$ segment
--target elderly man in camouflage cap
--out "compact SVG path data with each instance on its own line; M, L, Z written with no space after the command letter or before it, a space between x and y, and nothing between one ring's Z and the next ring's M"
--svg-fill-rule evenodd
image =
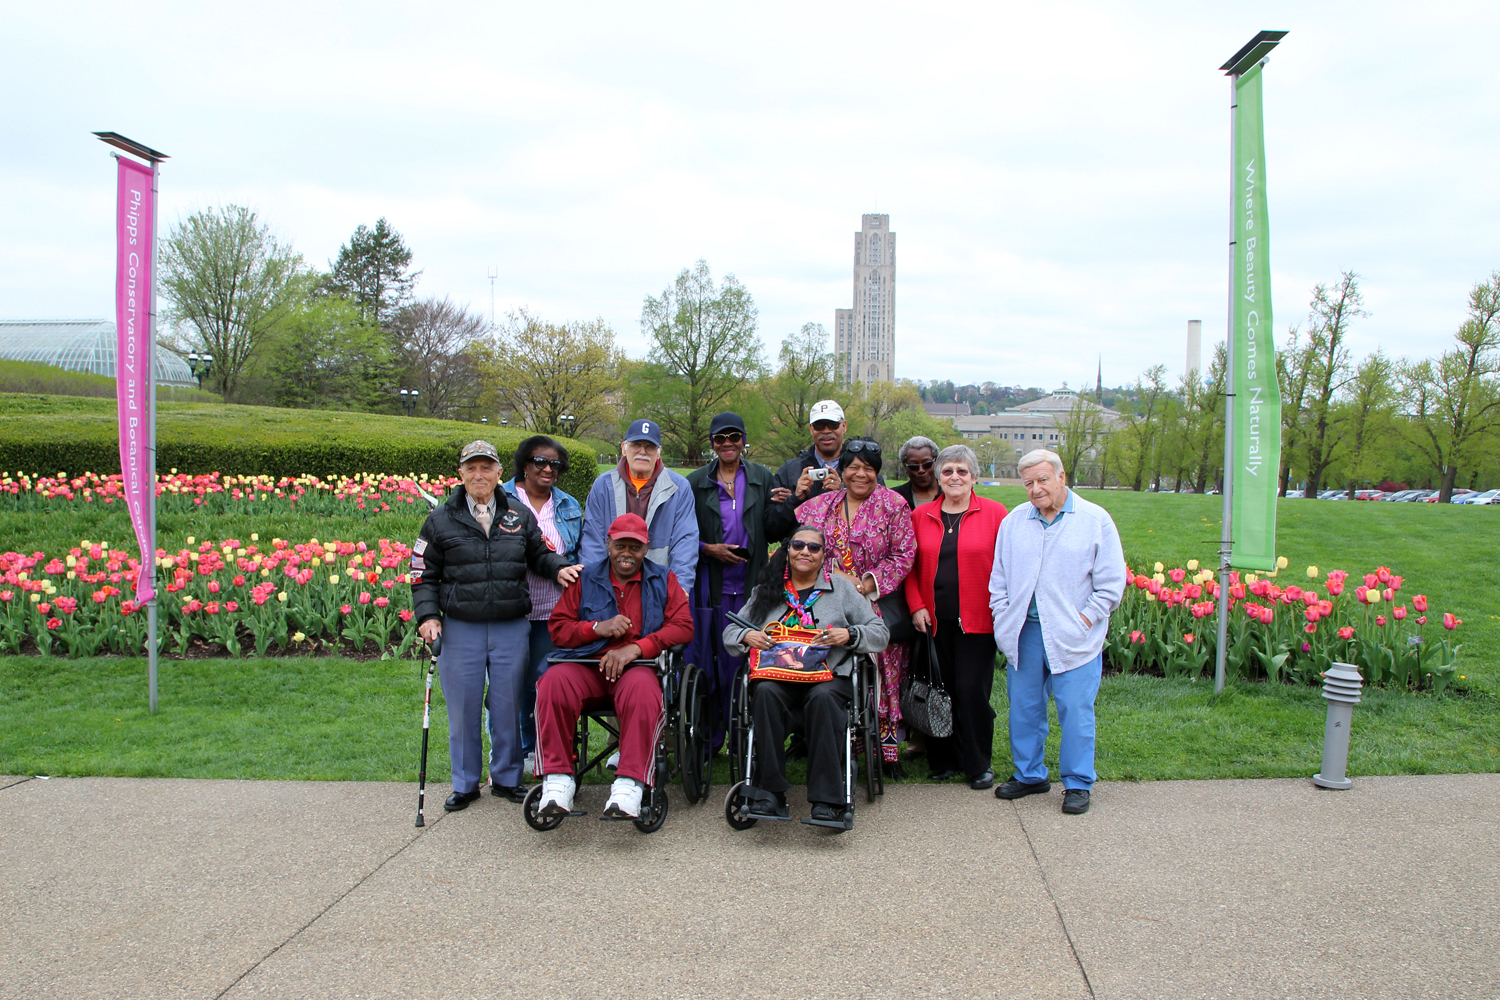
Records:
M413 599L421 636L429 642L442 635L438 668L449 717L453 792L443 806L450 812L463 809L480 796L483 707L499 719L518 719L521 686L526 668L531 603L527 569L567 587L582 570L551 550L528 506L497 488L503 471L496 448L479 439L464 446L459 455L460 486L430 514L413 547ZM494 793L519 803L524 796L518 726L499 726L488 763Z

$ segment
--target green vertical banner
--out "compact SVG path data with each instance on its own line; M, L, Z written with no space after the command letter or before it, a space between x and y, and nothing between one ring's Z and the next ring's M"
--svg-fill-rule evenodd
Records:
M1276 562L1276 499L1280 460L1281 432L1279 385L1276 369L1272 315L1262 96L1262 64L1258 63L1236 79L1234 228L1235 240L1233 276L1234 327L1231 332L1234 373L1234 455L1232 519L1232 564L1245 569L1271 570Z

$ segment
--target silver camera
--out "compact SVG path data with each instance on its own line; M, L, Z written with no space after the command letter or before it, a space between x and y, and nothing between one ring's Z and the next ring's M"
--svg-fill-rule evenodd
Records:
M825 480L831 469L822 466L810 469L811 478L818 481Z

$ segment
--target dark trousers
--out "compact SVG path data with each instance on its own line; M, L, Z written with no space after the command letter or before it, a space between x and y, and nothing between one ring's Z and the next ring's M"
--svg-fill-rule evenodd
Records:
M951 697L954 735L943 738L928 737L927 744L930 771L958 769L973 779L991 768L995 713L990 702L994 678L997 647L992 633L963 633L957 621L938 621L935 635L941 682Z
M757 772L754 782L757 787L770 792L784 792L789 786L785 776L785 746L787 734L793 727L805 733L808 749L807 784L809 801L842 806L845 801L844 776L848 715L852 699L852 680L835 676L830 680L817 683L793 683L765 680L752 683L751 693Z
M704 673L709 685L710 701L713 710L712 731L712 746L716 752L723 745L731 711L731 701L734 679L745 657L732 655L724 648L722 636L728 622L725 616L727 612L740 613L747 597L743 594L722 594L720 606L707 606L708 567L700 562L698 580L694 589L695 602L701 597L705 604L693 606L694 637L687 650L687 662L696 664Z

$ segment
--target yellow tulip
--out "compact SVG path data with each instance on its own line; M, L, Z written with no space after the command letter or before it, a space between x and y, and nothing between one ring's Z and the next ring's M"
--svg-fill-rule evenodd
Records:
M282 592L278 593L277 597L278 603L286 603L288 598L286 592Z
M1187 560L1186 567L1189 571L1196 571L1199 569L1200 565L1199 561L1195 559Z
M1258 579L1257 575L1253 573L1249 573L1244 576L1244 581L1247 585L1255 583Z
M258 542L258 533L252 533L250 537L252 542Z
M41 595L38 593L34 592L30 595L30 599L32 603L39 603Z
M190 545L190 546L196 544L196 538L193 536L187 536L185 544Z
M330 584L338 584L339 580L339 576L335 574L330 576L329 580Z
M1155 573L1159 573L1163 572L1165 568L1163 562L1158 561L1154 564L1153 569Z
M294 633L293 638L292 636L294 642L302 642L306 640L306 635L299 631Z
M241 547L236 550L236 557L244 557L247 553L247 548Z
M1289 561L1287 557L1283 556L1279 556L1277 559L1276 564L1277 569L1286 569L1289 565Z
M321 559L315 556L311 561L312 567L316 568L321 567L322 563Z
M67 567L72 568L77 565L77 560L75 556L70 555L66 557L65 564Z
M270 569L266 568L262 568L259 574L263 577L270 577L271 573Z

